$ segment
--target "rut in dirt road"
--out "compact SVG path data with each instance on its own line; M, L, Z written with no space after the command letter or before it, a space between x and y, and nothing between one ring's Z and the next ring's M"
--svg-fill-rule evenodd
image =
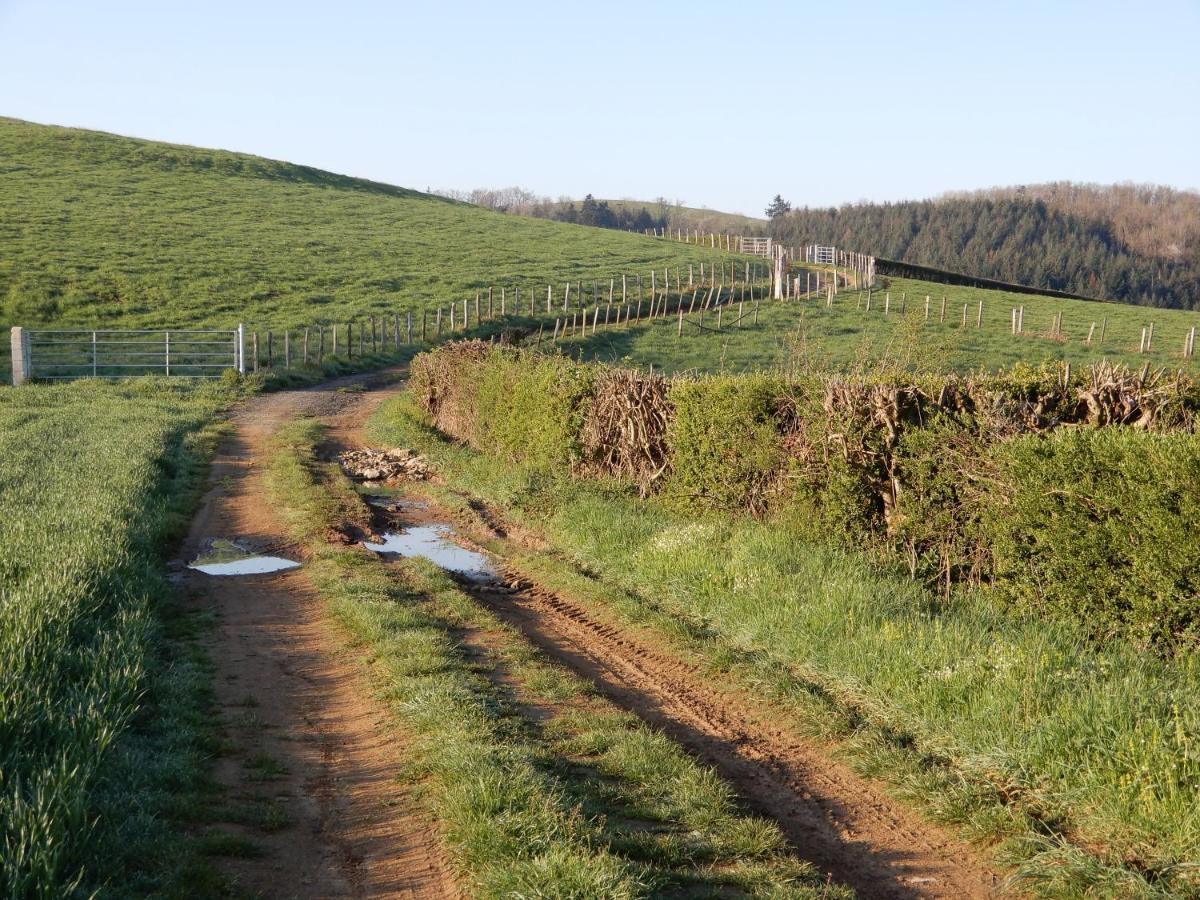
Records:
M258 896L296 898L373 897L438 898L459 896L442 855L437 833L396 778L405 764L383 709L375 702L360 663L348 658L344 642L300 568L269 575L224 578L187 570L183 577L195 606L218 615L208 648L215 669L214 693L231 749L218 760L215 777L225 788L231 814L218 831L256 846L259 855L223 858L219 865L241 890ZM251 549L297 556L267 504L258 470L266 439L281 424L303 413L356 429L389 391L372 391L387 379L354 377L310 389L259 396L241 407L234 416L235 432L226 440L212 466L211 486L184 545L182 562L189 560L212 538L235 539ZM366 384L366 392L339 392L339 386Z
M866 898L980 898L1000 896L999 877L980 861L972 848L907 811L877 788L819 750L782 730L745 699L713 689L710 676L656 648L632 629L603 622L577 602L539 587L518 571L508 571L494 584L465 579L459 582L483 606L515 628L543 652L594 684L604 696L668 734L697 758L716 769L753 810L778 822L799 855ZM402 525L449 523L452 515L435 507L401 513ZM481 516L495 536L498 517L489 512Z

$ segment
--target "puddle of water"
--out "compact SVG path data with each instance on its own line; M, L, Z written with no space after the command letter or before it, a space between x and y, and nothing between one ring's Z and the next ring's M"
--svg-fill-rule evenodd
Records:
M369 496L365 498L368 505L387 510L397 511L404 510L423 510L428 508L428 503L423 501L413 501L397 497L382 496Z
M488 580L495 574L489 560L483 555L460 546L449 540L447 536L454 532L449 525L414 526L403 532L387 532L383 533L384 543L363 542L366 548L379 553L394 553L406 556L418 556L427 559L442 568L474 580Z
M208 552L202 554L190 563L187 567L211 575L221 576L263 574L295 568L301 566L298 562L280 557L260 555L248 551L234 542L226 540L213 540Z

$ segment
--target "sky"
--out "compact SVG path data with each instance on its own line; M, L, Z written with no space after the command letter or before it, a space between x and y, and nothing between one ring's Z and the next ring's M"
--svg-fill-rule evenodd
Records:
M1046 181L1145 182L1200 189L1200 0L976 2L655 2L370 2L119 0L0 0L0 115L257 154L424 190L520 186L540 194L671 200L758 216L777 192L797 206L921 198L949 191Z

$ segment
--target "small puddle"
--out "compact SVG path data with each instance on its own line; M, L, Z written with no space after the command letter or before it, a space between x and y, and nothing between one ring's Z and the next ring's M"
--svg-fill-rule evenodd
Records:
M232 541L220 539L212 541L207 551L188 564L189 568L211 575L223 576L263 574L295 568L301 566L299 562L280 557L255 554Z
M362 542L366 548L381 554L392 553L408 556L417 556L427 559L442 568L473 580L488 580L494 576L494 569L485 556L460 546L447 539L454 532L449 525L440 524L429 526L414 526L402 532L383 532L384 543Z
M366 496L364 500L371 506L390 511L417 510L423 510L428 508L428 503L423 501L413 501L398 497L378 495L380 496Z

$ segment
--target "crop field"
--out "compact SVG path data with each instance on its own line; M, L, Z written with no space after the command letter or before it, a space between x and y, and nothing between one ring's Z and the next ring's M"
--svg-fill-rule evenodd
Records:
M964 372L1008 368L1018 363L1069 362L1076 367L1104 359L1139 366L1197 369L1197 357L1184 358L1181 351L1190 328L1200 325L1199 313L943 285L906 278L885 278L873 293L871 311L865 310L865 293L843 290L827 308L825 297L783 301L762 300L758 323L699 334L689 325L680 339L675 318L626 329L603 330L585 338L563 341L564 352L611 363L627 362L668 371L832 371L886 364L911 370ZM1012 335L1011 310L1024 307L1024 334ZM1139 353L1142 329L1154 323L1151 352ZM1061 313L1061 332L1052 334L1053 318ZM930 296L930 320L925 321L925 296ZM736 304L726 312L726 322L736 318ZM940 321L941 298L946 297L945 321ZM982 326L976 326L980 301L983 305ZM891 312L884 313L887 294L891 293ZM704 320L707 328L716 325L712 314ZM793 270L803 284L805 270ZM967 308L967 325L962 325L964 303ZM1092 329L1093 344L1085 343Z
M0 388L0 842L6 861L0 868L0 894L48 897L101 890L110 879L142 892L166 889L173 878L192 877L198 887L208 883L200 870L186 871L188 855L162 823L176 814L202 772L198 759L205 753L195 719L204 691L194 659L166 657L163 602L170 594L162 564L164 545L184 528L211 443L210 423L215 412L233 396L220 388L197 389L148 380L123 386L86 383L19 390Z

